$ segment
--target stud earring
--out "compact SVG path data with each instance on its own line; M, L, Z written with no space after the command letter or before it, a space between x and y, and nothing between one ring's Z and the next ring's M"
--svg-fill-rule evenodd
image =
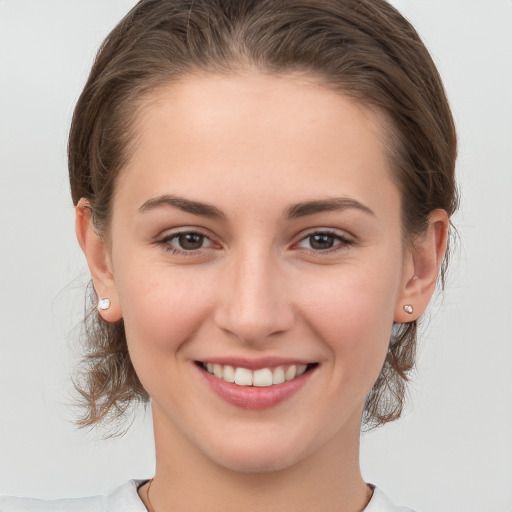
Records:
M103 298L98 301L98 310L106 310L109 308L111 303L110 302L109 298Z
M407 304L403 306L403 309L406 313L411 314L414 312L413 306L411 304Z

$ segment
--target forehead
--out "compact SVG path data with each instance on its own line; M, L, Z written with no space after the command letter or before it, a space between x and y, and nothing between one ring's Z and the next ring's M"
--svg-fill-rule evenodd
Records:
M147 99L134 124L135 139L134 150L120 177L118 189L130 188L133 195L143 202L144 196L178 192L188 194L228 195L227 182L241 200L253 201L258 194L293 195L296 201L314 196L349 194L357 197L371 183L381 182L381 190L373 189L376 201L383 190L384 184L396 195L389 173L389 161L385 142L382 118L374 111L320 84L312 78L295 75L271 75L255 72L233 76L204 74L190 76L162 88Z

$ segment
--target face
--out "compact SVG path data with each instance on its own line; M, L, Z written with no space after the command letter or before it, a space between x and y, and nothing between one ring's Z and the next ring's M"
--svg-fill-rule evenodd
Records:
M124 319L130 354L140 380L152 398L156 434L194 455L238 471L268 471L285 468L322 452L356 442L364 399L380 372L388 347L391 329L413 271L410 256L402 242L399 192L393 181L377 114L332 91L302 77L253 74L232 77L205 75L192 76L155 94L137 117L135 149L116 184L107 264L112 274L111 305Z

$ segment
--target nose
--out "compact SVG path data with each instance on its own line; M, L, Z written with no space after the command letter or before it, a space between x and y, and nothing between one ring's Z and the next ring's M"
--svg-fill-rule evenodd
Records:
M295 321L295 314L291 298L288 294L287 277L276 256L257 249L248 248L241 254L233 255L229 264L225 267L215 315L215 322L218 327L236 337L245 344L264 346L275 341L276 335L284 333L292 327Z

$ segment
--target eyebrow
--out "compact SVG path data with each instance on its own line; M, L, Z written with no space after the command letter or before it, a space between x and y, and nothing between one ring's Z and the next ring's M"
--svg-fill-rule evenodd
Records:
M292 219L299 218L324 212L335 211L341 211L349 209L356 209L373 216L376 214L369 208L358 201L351 198L341 197L343 198L332 198L321 200L315 200L303 202L292 205L285 210L285 217ZM203 202L196 201L173 195L163 195L146 201L139 209L140 212L144 212L158 208L165 207L172 207L177 208L185 212L214 219L226 219L225 215L221 210L214 206Z
M349 198L343 197L341 198L331 198L323 200L316 200L304 202L293 205L286 210L286 218L298 218L319 213L331 211L341 211L349 209L356 209L373 216L376 214L368 207L356 200Z
M163 195L146 201L139 209L140 212L144 212L166 206L174 207L191 214L217 219L224 219L225 217L224 213L214 206L201 202L187 199L173 195Z

